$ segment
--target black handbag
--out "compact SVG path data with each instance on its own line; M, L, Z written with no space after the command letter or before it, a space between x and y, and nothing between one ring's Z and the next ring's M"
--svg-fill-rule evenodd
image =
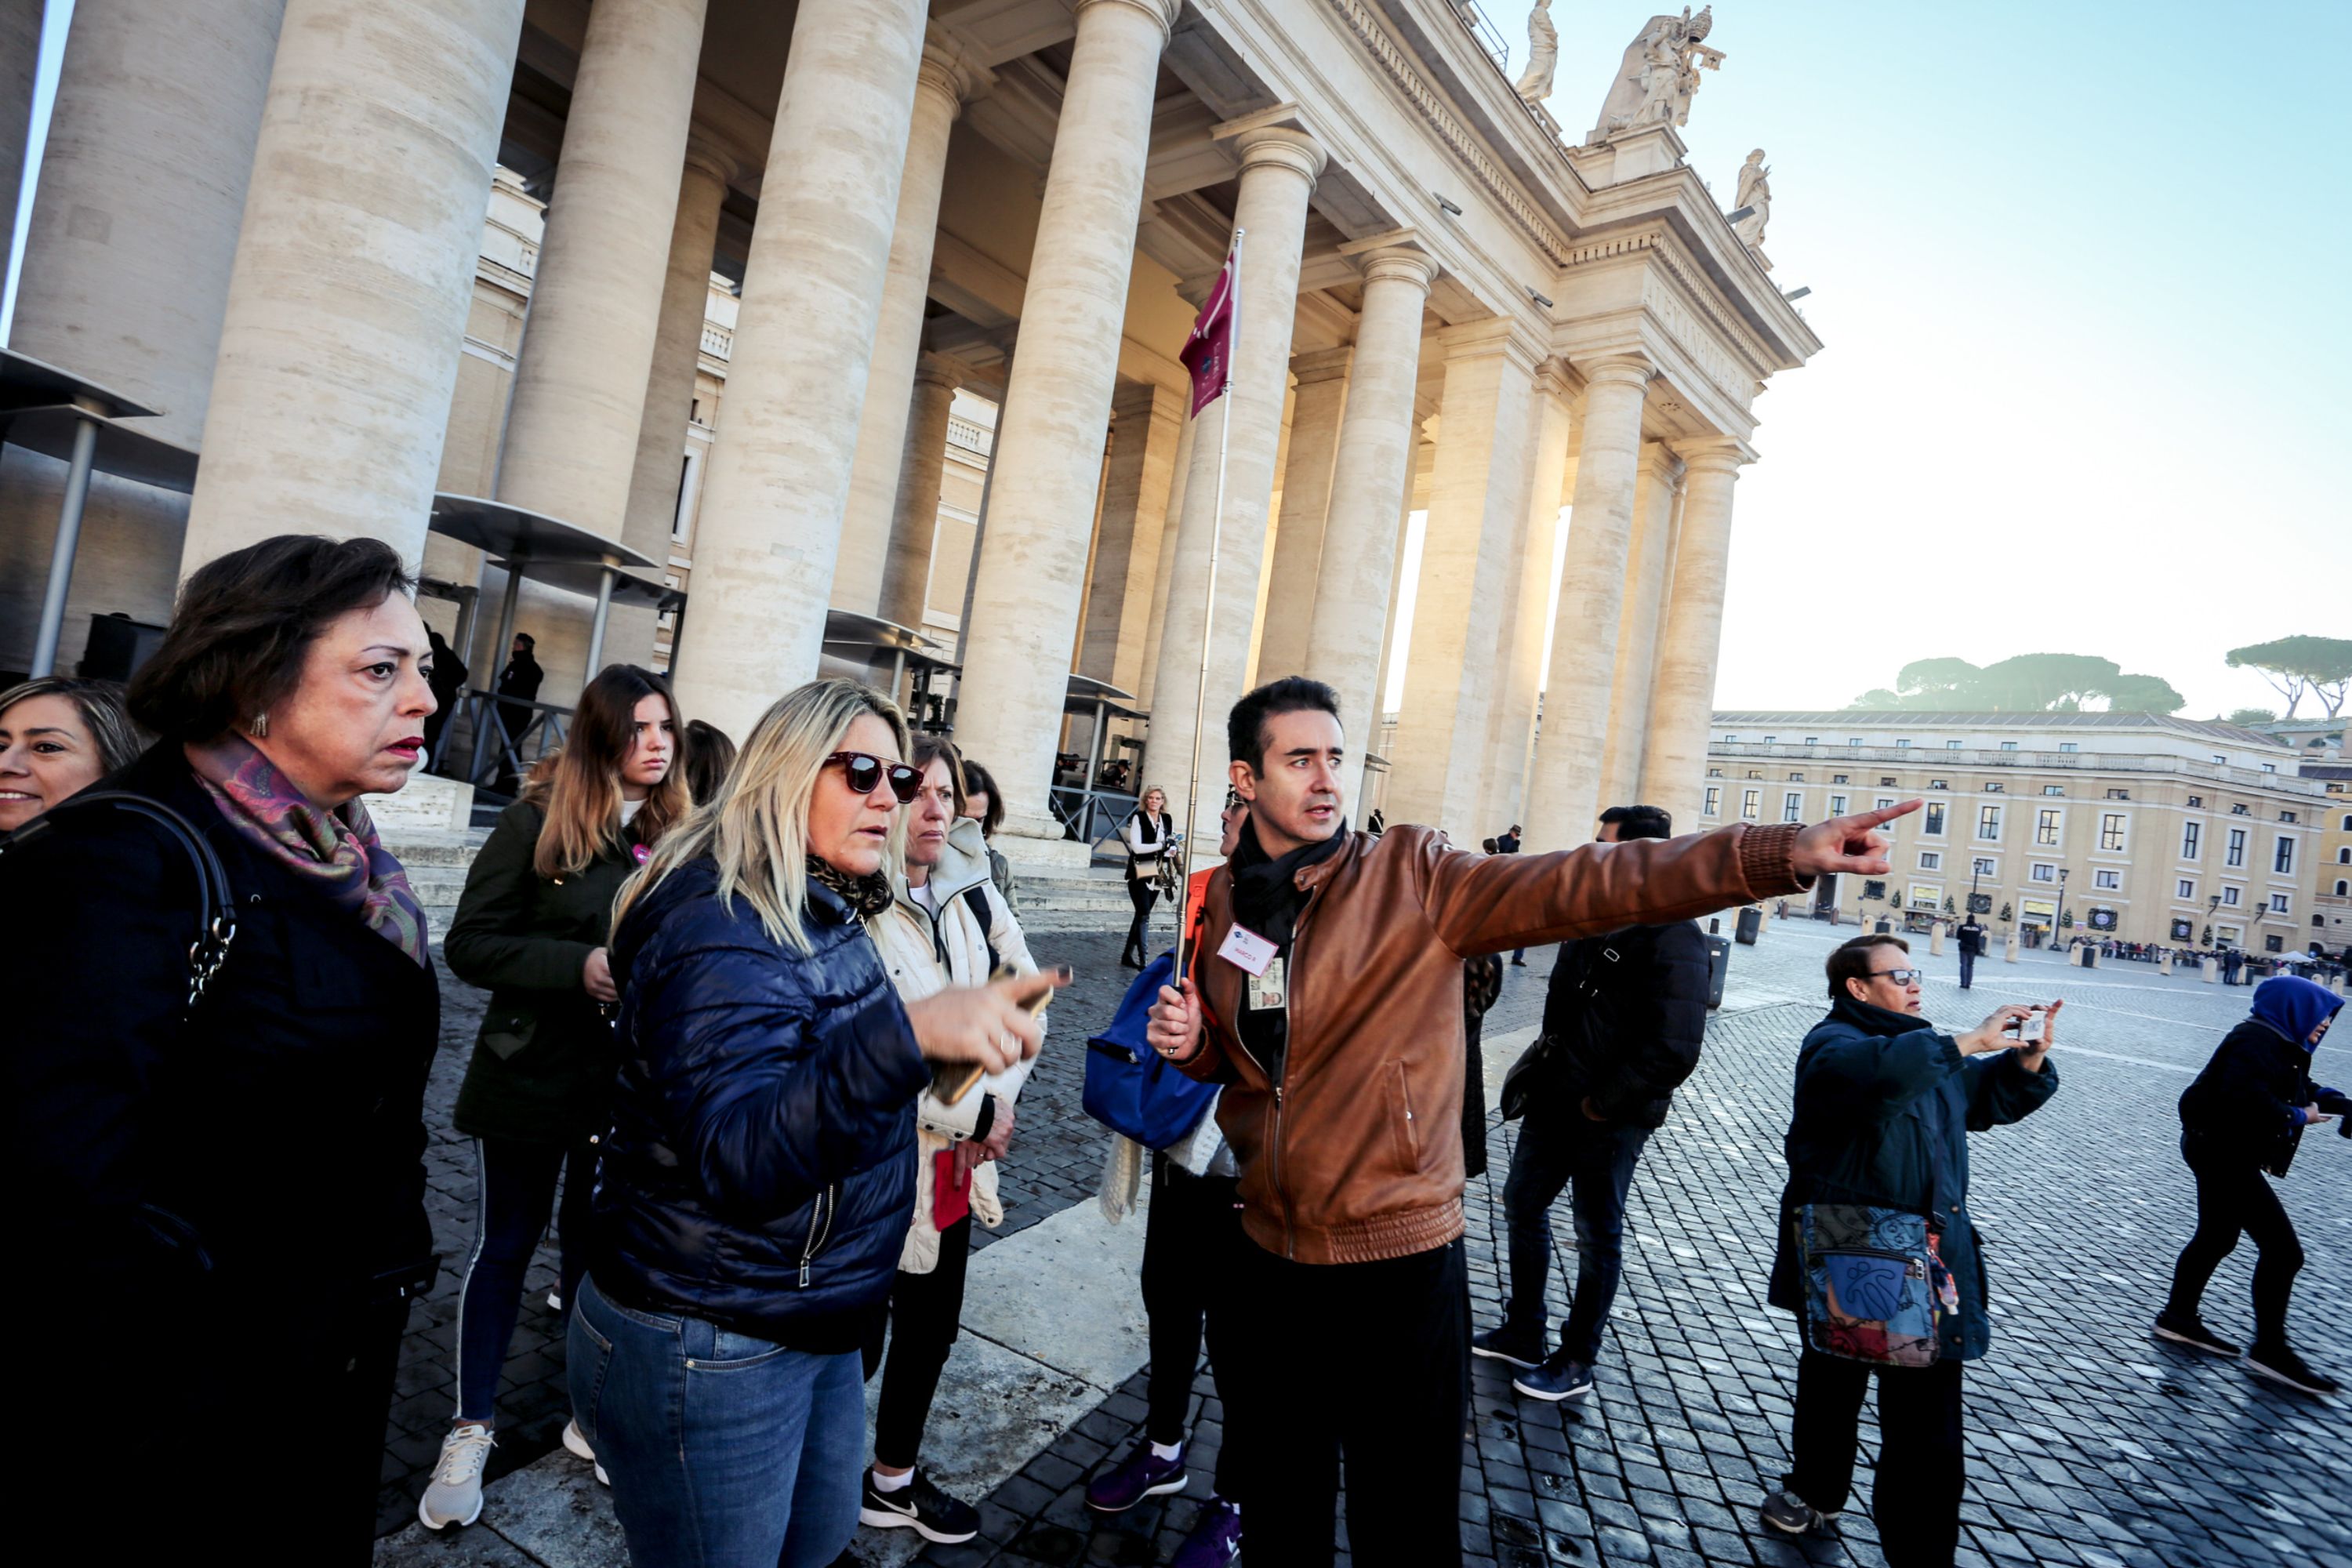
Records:
M1526 1113L1531 1097L1569 1062L1568 1042L1546 1031L1534 1041L1507 1072L1500 1094L1500 1112L1504 1121L1517 1120ZM1578 998L1587 1008L1601 996L1601 989L1591 978L1593 972L1589 965L1578 986ZM1613 965L1622 962L1622 955L1612 947L1601 947L1597 954Z

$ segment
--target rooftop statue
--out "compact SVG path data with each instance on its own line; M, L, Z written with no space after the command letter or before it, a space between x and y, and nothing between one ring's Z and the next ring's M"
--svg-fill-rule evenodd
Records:
M1588 142L1600 142L1620 131L1657 123L1679 126L1686 123L1690 101L1699 85L1698 70L1718 68L1725 54L1703 44L1712 26L1711 5L1694 16L1686 6L1679 16L1665 13L1653 16L1626 49Z
M1539 105L1552 91L1558 59L1558 31L1549 14L1549 0L1538 0L1530 12L1528 24L1530 51L1527 65L1514 89L1525 102Z
M1751 208L1749 215L1732 225L1735 232L1751 249L1761 247L1770 210L1769 166L1764 163L1765 151L1759 149L1751 152L1739 172L1733 210Z

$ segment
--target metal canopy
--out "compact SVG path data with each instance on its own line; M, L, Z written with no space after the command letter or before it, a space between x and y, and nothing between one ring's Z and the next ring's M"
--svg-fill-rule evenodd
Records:
M93 471L183 494L192 493L197 477L198 455L194 450L86 409L68 405L24 408L0 413L0 440L70 464L79 426L93 426L96 437L90 465Z
M1064 712L1073 716L1091 716L1099 711L1103 717L1141 720L1149 718L1147 713L1129 705L1135 700L1132 694L1098 679L1074 673L1067 678Z
M621 567L654 568L658 563L617 541L546 514L481 498L438 492L435 494L428 531L467 543L522 568L522 574L535 581L551 580L536 568L551 563L582 563Z
M942 646L919 631L871 616L838 609L827 610L822 639L827 647L872 652L901 652L916 657L934 655Z
M652 579L591 562L532 560L520 564L520 574L530 581L593 597L599 592L600 582L609 571L612 578L612 603L650 605L661 609L670 607L668 600L684 601L686 593Z
M115 417L154 416L159 411L143 406L128 396L34 357L0 348L0 414L36 407L82 405L100 414Z

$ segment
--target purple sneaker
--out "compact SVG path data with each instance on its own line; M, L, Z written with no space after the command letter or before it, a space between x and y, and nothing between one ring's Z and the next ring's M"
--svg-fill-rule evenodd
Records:
M1150 1496L1182 1491L1188 1483L1184 1450L1170 1460L1155 1457L1149 1439L1139 1441L1128 1459L1094 1476L1088 1482L1085 1499L1089 1507L1098 1511L1119 1513Z
M1213 1497L1200 1514L1194 1527L1171 1559L1171 1568L1223 1568L1234 1561L1243 1542L1240 1510L1225 1500Z

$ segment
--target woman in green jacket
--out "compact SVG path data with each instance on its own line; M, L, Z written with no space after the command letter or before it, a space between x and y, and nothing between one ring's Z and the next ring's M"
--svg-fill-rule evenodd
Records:
M681 724L667 681L648 669L618 664L600 673L583 692L570 737L548 778L534 781L502 815L474 862L444 950L449 966L462 980L492 992L455 1110L456 1128L475 1139L478 1170L477 1233L458 1303L457 1418L419 1510L427 1528L471 1522L480 1514L482 1466L492 1445L496 1395L518 1315L524 1275L562 1188L560 1286L550 1305L562 1310L583 1275L596 1141L605 1130L617 1057L606 1008L617 1000L604 948L621 885L691 805L678 753ZM566 1447L593 1458L574 1426L565 1431Z

